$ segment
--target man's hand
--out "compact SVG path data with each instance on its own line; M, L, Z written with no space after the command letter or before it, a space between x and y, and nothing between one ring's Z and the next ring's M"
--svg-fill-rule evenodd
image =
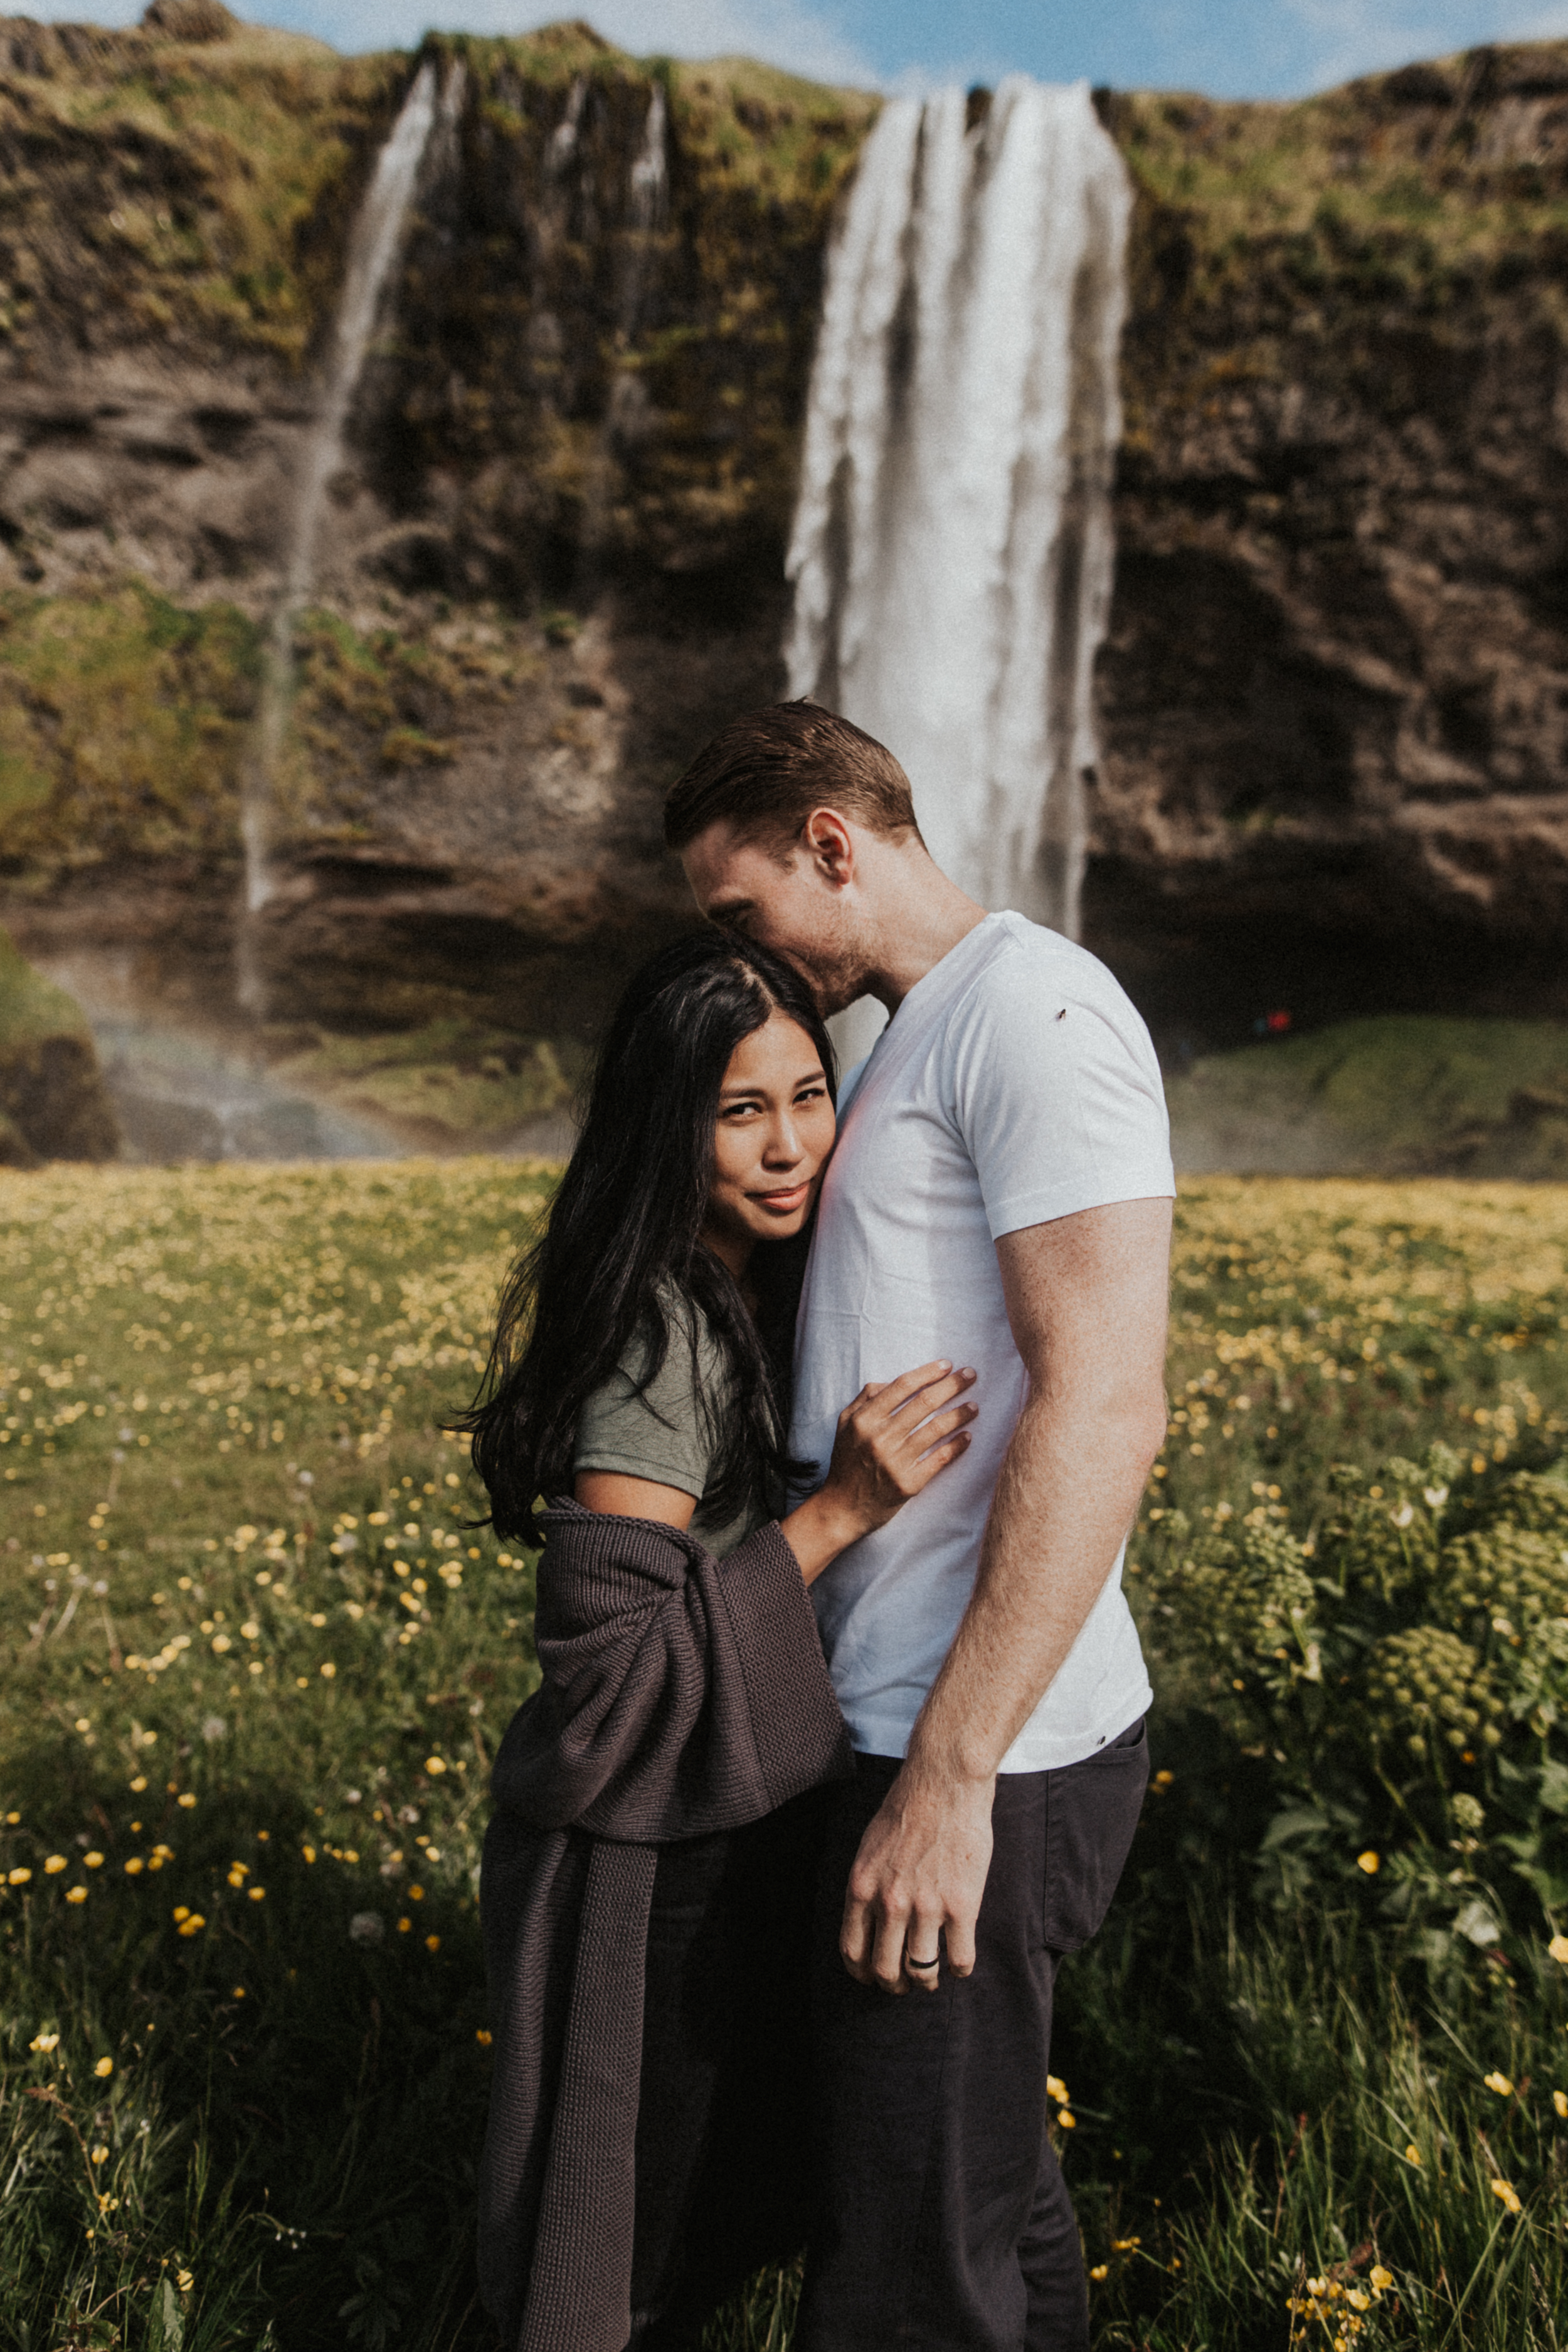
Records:
M936 1784L905 1766L868 1828L849 1876L839 1944L845 1966L857 1981L897 1995L912 1987L934 1992L940 1981L937 1968L905 1971L906 1950L912 1962L936 1958L944 1937L946 1966L953 1976L967 1977L975 1966L975 1926L991 1857L994 1781Z

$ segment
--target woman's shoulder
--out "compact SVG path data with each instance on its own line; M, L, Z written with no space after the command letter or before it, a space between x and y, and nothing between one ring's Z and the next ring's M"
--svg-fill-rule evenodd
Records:
M667 1471L679 1466L691 1477L705 1474L713 1445L714 1404L723 1362L701 1307L672 1282L661 1286L615 1369L585 1399L579 1415L575 1453L576 1467L630 1468L632 1455L660 1461Z

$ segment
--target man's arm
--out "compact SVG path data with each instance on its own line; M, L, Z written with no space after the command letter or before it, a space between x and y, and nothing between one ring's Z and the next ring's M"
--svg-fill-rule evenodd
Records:
M1094 1209L1006 1234L996 1244L1011 1328L1030 1378L1030 1393L998 1476L973 1594L916 1725L904 1767L865 1834L850 1874L840 1944L847 1969L860 1982L904 1991L903 1951L929 1958L944 1933L949 1969L966 1976L974 1965L974 1928L991 1853L991 1810L997 1766L1058 1671L1101 1593L1166 1431L1163 1376L1172 1203L1150 1198Z

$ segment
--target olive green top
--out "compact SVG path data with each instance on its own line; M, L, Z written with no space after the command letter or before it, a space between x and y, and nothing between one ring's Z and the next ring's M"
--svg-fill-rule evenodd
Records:
M664 1364L641 1394L637 1392L651 1352L646 1333L632 1342L615 1373L586 1399L578 1420L573 1469L616 1473L674 1487L698 1500L689 1531L717 1556L733 1550L770 1516L758 1507L721 1516L707 1502L710 1470L718 1449L717 1435L728 1401L728 1382L721 1351L700 1309L676 1293L666 1303L670 1332Z

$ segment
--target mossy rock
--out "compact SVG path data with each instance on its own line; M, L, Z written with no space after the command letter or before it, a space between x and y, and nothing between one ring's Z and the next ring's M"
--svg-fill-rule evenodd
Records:
M33 1167L48 1159L100 1160L114 1157L121 1144L118 1125L104 1084L90 1031L75 1000L27 963L5 931L0 931L0 1166Z

